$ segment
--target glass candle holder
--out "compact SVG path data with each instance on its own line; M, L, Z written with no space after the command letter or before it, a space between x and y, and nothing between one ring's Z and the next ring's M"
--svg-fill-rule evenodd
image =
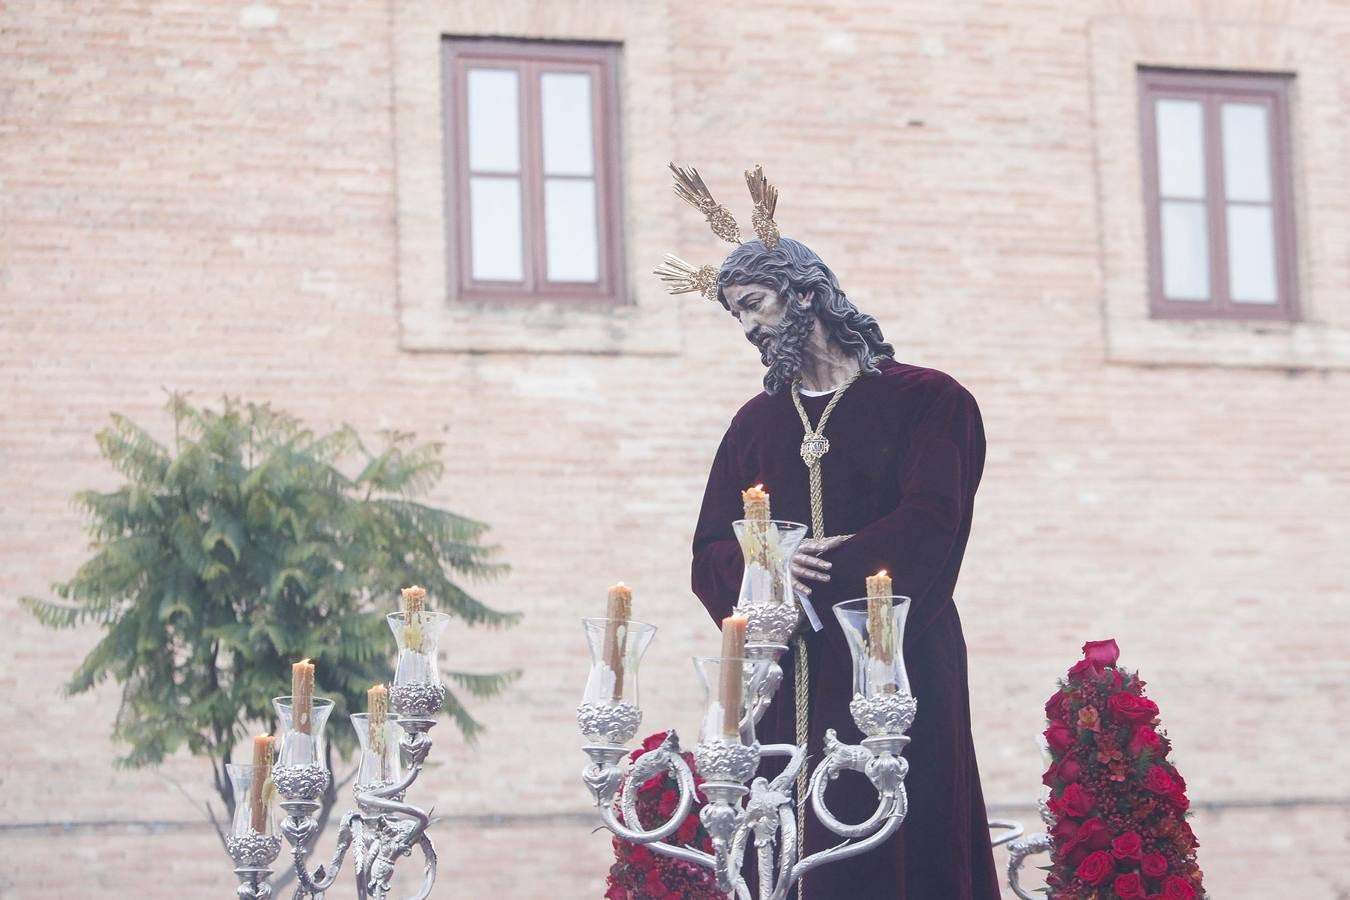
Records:
M236 866L261 869L269 867L279 854L280 846L275 786L272 780L272 767L243 764L227 764L226 769L235 797L235 810L226 840L227 849Z
M656 632L655 626L636 621L601 618L587 618L582 621L591 657L591 663L581 702L577 710L578 727L587 741L605 744L622 745L632 738L640 724L642 716L639 704L638 679L640 663Z
M785 644L796 628L798 617L798 606L794 595L791 562L807 532L807 526L800 523L781 521L736 520L732 526L743 553L745 564L736 611L749 619L747 626L747 642Z
M721 741L739 742L748 745L755 743L753 724L747 715L768 668L769 660L734 657L696 657L694 663L704 694L704 711L700 724L699 738L700 742Z
M758 766L759 746L754 733L754 724L748 712L769 665L768 660L736 657L697 657L694 662L704 693L704 710L700 723L699 742L695 751L696 762L701 776L710 782L746 782Z
M439 672L439 642L450 618L448 614L424 610L407 615L401 611L385 616L397 643L398 652L394 677L389 690L391 704L396 711L405 717L416 718L432 717L440 710L446 693Z
M396 783L402 779L404 774L399 743L402 732L398 716L388 715L382 728L371 732L369 713L358 713L349 715L359 743L359 761L353 787L354 793L358 795Z
M296 728L292 696L275 697L272 703L280 721L282 734L273 777L283 798L290 800L315 800L327 786L329 775L326 764L326 726L334 707L332 699L313 697L308 732Z
M852 659L854 696L850 709L860 730L868 736L903 734L912 722L916 709L903 659L903 644L905 624L911 601L909 597L892 595L879 597L853 599L835 605L834 612L843 629Z

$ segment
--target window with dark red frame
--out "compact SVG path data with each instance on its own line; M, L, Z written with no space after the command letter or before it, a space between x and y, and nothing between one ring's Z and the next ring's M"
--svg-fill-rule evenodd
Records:
M1139 87L1145 204L1147 212L1150 313L1158 318L1297 319L1296 260L1288 115L1289 76L1275 74L1223 73L1140 68Z
M444 45L448 259L461 299L492 302L619 302L623 268L620 221L617 73L617 45L445 38Z

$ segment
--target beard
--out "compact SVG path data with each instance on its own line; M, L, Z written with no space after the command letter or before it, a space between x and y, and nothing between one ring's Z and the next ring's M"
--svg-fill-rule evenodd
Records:
M766 393L776 396L784 387L789 387L800 377L803 361L803 352L815 322L812 308L791 301L787 306L782 323L776 326L759 326L746 335L747 340L759 348L762 362L767 368L763 381Z

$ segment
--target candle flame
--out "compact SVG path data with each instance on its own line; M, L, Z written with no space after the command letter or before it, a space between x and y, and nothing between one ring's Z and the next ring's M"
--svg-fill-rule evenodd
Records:
M888 574L887 570L883 569L878 571L875 577L886 577Z

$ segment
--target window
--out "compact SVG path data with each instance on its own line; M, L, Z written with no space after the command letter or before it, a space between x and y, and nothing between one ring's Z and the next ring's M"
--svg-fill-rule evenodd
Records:
M1288 140L1288 77L1279 75L1229 74L1140 68L1139 85L1144 184L1147 219L1151 316L1157 317L1258 319L1297 319L1294 230L1291 206L1291 157Z
M623 266L619 235L618 146L615 45L445 39L445 64L447 221L451 275L461 297L471 301L617 302Z

